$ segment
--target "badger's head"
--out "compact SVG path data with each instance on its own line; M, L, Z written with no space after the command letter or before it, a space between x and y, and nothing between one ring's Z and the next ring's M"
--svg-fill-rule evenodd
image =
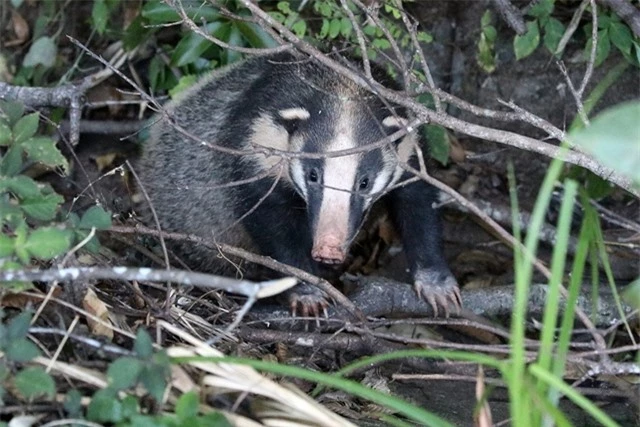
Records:
M346 257L349 246L357 233L371 204L398 181L402 173L399 162L407 161L414 151L415 134L411 132L403 137L377 148L365 148L407 126L407 119L386 107L370 94L357 98L330 96L325 93L316 92L316 97L261 116L271 125L261 127L260 141L268 139L272 142L286 140L287 150L299 154L289 159L287 180L306 202L313 242L311 255L315 261L331 264L342 263ZM362 148L358 153L335 156L334 152Z

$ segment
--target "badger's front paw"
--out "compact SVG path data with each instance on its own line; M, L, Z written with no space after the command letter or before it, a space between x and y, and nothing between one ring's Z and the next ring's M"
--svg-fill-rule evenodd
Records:
M287 294L288 300L292 315L295 317L299 310L301 317L307 317L312 316L316 318L320 317L321 313L324 314L324 317L328 317L327 310L329 304L326 293L315 286L308 283L303 282L289 290Z
M444 309L445 317L449 317L449 307L453 306L457 315L462 305L461 294L456 280L448 270L426 269L418 269L414 275L414 288L418 296L424 298L431 306L436 318L438 314L438 305Z

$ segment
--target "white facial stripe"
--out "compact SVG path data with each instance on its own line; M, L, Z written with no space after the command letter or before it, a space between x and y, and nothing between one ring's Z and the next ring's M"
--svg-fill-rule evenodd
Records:
M307 194L307 190L304 173L300 160L294 159L291 164L291 171L292 179L299 188L303 193L305 200L308 196Z
M395 168L390 164L385 164L385 167L375 178L371 192L374 197L379 193L385 189L391 177L391 174Z
M300 107L295 107L297 108L292 108L280 110L279 113L280 117L286 120L306 120L310 118L310 114L308 110Z
M351 199L357 174L358 166L361 156L358 154L345 156L324 158L323 185L323 192L317 227L317 231L326 235L336 236L345 245L349 236L349 224L351 205ZM327 152L334 152L354 148L355 144L351 124L348 115L349 110L345 109L336 129L335 139L330 143Z

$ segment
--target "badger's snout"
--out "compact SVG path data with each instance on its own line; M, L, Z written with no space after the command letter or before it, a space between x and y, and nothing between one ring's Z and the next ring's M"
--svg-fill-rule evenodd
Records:
M320 235L318 241L314 242L314 245L312 249L312 256L315 261L327 264L339 264L343 263L346 257L346 251L344 247L344 240L332 235Z

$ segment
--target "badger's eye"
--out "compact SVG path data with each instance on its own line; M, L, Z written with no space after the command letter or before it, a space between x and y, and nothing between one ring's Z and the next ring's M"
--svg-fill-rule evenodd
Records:
M369 178L367 177L365 177L361 179L359 185L359 190L366 190L369 186Z
M317 183L318 181L318 174L316 169L313 169L308 172L308 180L313 183Z

